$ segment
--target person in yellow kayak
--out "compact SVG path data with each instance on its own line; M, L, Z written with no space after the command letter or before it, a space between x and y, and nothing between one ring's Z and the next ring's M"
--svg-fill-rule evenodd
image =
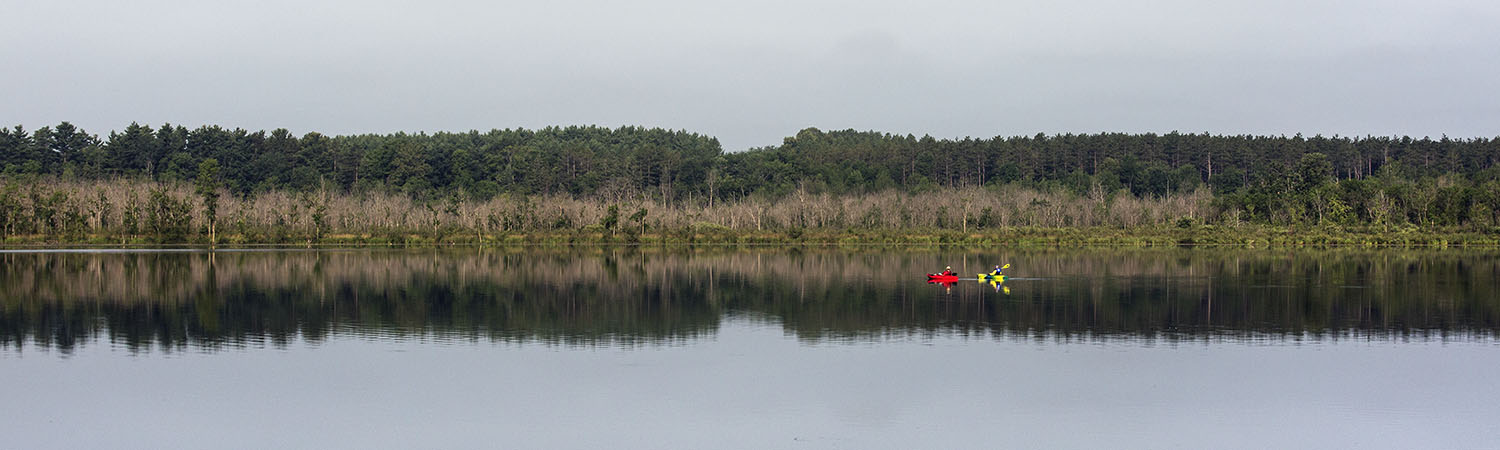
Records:
M996 280L1003 281L1005 276L1003 271L1010 266L1007 264L1003 266L996 265L992 272L985 274L979 274L980 281L991 280Z

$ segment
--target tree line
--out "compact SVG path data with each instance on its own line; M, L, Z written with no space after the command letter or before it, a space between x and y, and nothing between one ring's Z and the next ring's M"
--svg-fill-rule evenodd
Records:
M286 130L254 131L208 126L191 129L169 123L155 128L137 123L101 138L65 122L29 132L20 126L0 130L0 176L13 180L46 174L63 180L142 179L164 182L194 182L208 160L222 179L199 187L204 196L220 187L242 199L274 191L403 194L427 200L454 196L482 202L498 195L561 196L614 203L650 201L668 206L711 206L716 202L756 199L772 201L795 195L864 195L893 191L915 194L937 190L1014 185L1089 198L1162 198L1205 191L1212 194L1215 212L1200 220L1276 224L1358 224L1491 227L1500 224L1495 212L1500 209L1500 138L1323 137L1186 134L1071 134L949 139L872 132L805 129L774 146L725 153L713 136L653 128L558 127L461 132L336 136L313 132L298 136Z
M606 189L640 190L669 198L696 189L722 151L716 139L694 133L635 127L550 127L537 130L510 129L487 132L328 136L313 131L299 137L282 128L268 132L207 126L191 129L167 123L157 128L134 123L101 139L65 122L28 132L19 126L0 131L0 164L6 175L47 174L69 179L136 177L160 181L192 181L202 162L213 159L223 173L225 187L234 194L247 195L277 190L307 191L325 189L359 192L378 190L430 197L458 190L483 199L502 193L584 195Z

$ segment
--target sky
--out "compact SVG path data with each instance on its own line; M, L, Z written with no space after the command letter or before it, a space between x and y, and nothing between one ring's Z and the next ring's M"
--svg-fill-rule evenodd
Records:
M1198 1L1037 0L1033 1L652 0L456 1L226 1L0 0L7 22L0 30L0 125L36 128L68 121L102 137L133 122L154 126L164 123L332 134L457 131L575 125L662 127L717 136L727 151L774 145L803 128L871 130L948 138L1107 132L1208 132L1213 134L1500 137L1500 2L1483 1Z

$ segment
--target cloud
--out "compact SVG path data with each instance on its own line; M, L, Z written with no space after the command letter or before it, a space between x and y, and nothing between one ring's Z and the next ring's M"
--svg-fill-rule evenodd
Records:
M616 2L584 0L549 2L112 2L24 2L11 8L17 20L0 32L0 78L9 88L0 119L33 128L68 120L100 133L137 121L342 133L455 130L578 124L661 126L716 135L732 150L774 143L804 127L872 129L947 137L1106 131L1207 131L1224 133L1387 134L1493 136L1500 119L1495 76L1500 69L1499 5L1487 2L1202 1L936 1L918 5L891 1Z

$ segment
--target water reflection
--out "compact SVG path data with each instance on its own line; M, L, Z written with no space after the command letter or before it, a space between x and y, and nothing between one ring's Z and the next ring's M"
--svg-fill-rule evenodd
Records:
M560 250L515 249L223 252L0 253L0 347L20 349L26 344L65 352L102 339L131 350L199 348L209 350L305 341L315 345L333 335L399 340L492 341L577 346L683 345L716 334L726 317L769 322L806 341L878 340L940 333L990 338L1065 340L1308 340L1353 338L1492 339L1500 323L1500 261L1493 252L1419 251L1336 251L1150 250L1128 251L918 251L807 249L681 249L593 248ZM998 263L1013 263L1005 283L927 284L921 274L949 265L972 274Z

